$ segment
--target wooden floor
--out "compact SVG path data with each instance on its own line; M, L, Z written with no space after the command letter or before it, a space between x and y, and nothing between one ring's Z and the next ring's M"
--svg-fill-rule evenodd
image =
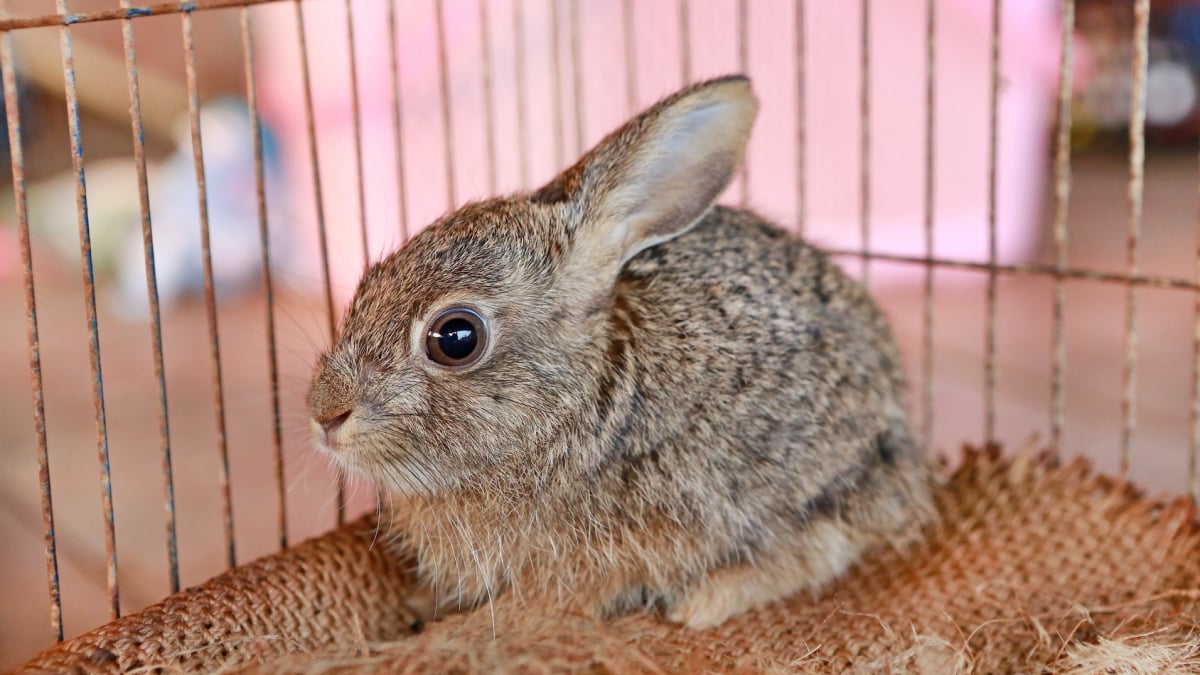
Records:
M54 500L66 634L74 635L106 620L105 556L82 296L76 268L54 269L49 259L38 259L38 295ZM100 322L120 563L121 606L129 613L169 593L157 405L148 327L102 314ZM0 289L0 369L10 380L0 395L0 443L6 466L0 474L0 540L7 542L0 564L6 602L0 604L0 668L11 667L48 643L49 635L35 449L28 390L21 287L9 280ZM193 304L173 313L163 326L183 585L201 583L225 565L214 409L203 306ZM1139 290L1136 426L1131 441L1132 479L1154 492L1184 492L1188 484L1195 296L1185 290ZM238 561L245 561L276 549L278 528L263 301L253 299L219 308ZM1074 281L1067 283L1067 413L1063 455L1091 455L1101 471L1115 472L1120 463L1126 291L1121 285ZM1036 434L1045 443L1050 429L1052 281L1042 278L1001 278L998 285L996 427L998 439L1010 447L1023 445ZM984 439L985 274L938 271L935 297L934 446L952 457L960 444ZM327 463L308 449L303 397L313 353L325 338L317 301L285 293L278 312L289 535L293 542L331 527L335 516ZM1196 274L1197 184L1195 156L1151 156L1148 163L1141 265L1145 272L1191 278ZM1077 158L1071 213L1070 265L1120 271L1125 267L1126 168L1120 158ZM913 375L913 402L919 420L923 294L918 273L911 282L873 288L891 316ZM358 488L355 505L361 510L373 501L369 488ZM1048 227L1040 257L1052 261Z

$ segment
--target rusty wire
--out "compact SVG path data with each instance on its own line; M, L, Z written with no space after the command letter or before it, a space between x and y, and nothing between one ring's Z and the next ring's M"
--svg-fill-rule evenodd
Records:
M262 4L281 2L281 0L177 0L173 2L162 2L144 6L76 12L72 12L59 5L56 13L32 16L0 17L0 31L5 31L41 27L70 26L79 24L137 18L203 10L250 6Z
M271 420L278 513L278 539L281 550L288 548L288 527L285 470L283 447L276 331L274 289L271 271L270 241L263 158L263 139L261 121L259 116L250 15L247 6L239 9L240 26L245 72L247 103L254 159L255 185L257 216L260 238L261 271L265 295L266 313L266 336L272 416Z
M638 113L638 104L636 66L636 38L634 10L633 0L623 0L622 7L624 55L625 60L626 96L626 104L627 112L631 115Z
M581 0L567 0L572 69L572 84L575 131L575 152L576 156L583 154L585 147L585 120L583 82L582 39L580 26L579 7Z
M520 184L522 189L527 189L531 183L527 139L528 135L527 84L524 17L521 11L522 2L513 2L512 7L514 58L514 63L516 86L516 116L517 120L516 141L518 152Z
M145 142L132 19L121 19L123 46L130 103L130 119L133 142L134 163L138 187L139 205L150 322L153 365L158 388L158 418L165 502L169 581L172 594L180 589L175 502L164 358L163 353L161 316L157 283L145 151ZM128 9L130 0L122 0L122 7Z
M331 345L336 338L336 318L333 300L326 222L315 121L309 57L303 8L301 0L293 0L297 29L297 39L300 56L300 65L309 153L322 276L324 288L329 338ZM339 526L345 523L346 492L344 476L339 472L336 477L336 521Z
M393 90L392 107L396 161L397 194L399 214L399 226L402 244L408 240L409 234L407 207L407 190L405 182L404 142L401 83L400 79L399 44L395 6L397 0L387 0L387 22L390 72Z
M558 4L558 0L549 0L550 14L550 50L548 55L551 67L552 112L555 170L565 166L565 139L563 101L563 92L561 58L561 31Z
M804 0L797 0L795 4L795 22L794 26L796 79L796 144L797 148L796 207L796 228L798 233L803 235L805 227L805 210L807 209L806 180L806 81L805 61L806 56Z
M455 184L455 148L451 107L450 83L448 69L447 45L443 1L435 0L435 16L437 43L437 52L440 92L441 97L440 101L442 118L445 155L446 189L447 209L453 209L457 203Z
M218 474L226 549L226 563L229 568L236 566L236 557L225 404L211 247L208 207L207 183L204 160L194 34L191 11L180 14L185 58L189 126L197 188L203 270L206 321L209 334L209 346L212 369L212 381L217 434Z
M936 39L937 14L936 0L926 0L926 101L924 171L925 175L924 196L924 216L923 229L925 257L931 259L934 255L934 230L936 186ZM922 376L921 410L922 415L921 436L925 451L931 454L933 450L934 426L933 393L934 367L934 265L926 264L924 270L923 301Z
M865 257L875 261L920 265L938 268L978 272L987 274L994 270L997 275L1042 277L1116 284L1127 286L1200 292L1200 281L1163 275L1128 274L1087 269L1071 268L1058 269L1056 265L1040 264L1030 264L1014 265L942 258L872 252L864 253L859 249L822 248L831 255L842 257Z
M749 11L748 0L739 0L738 7L738 60L740 75L749 76ZM740 206L745 209L749 204L751 198L750 181L749 157L747 156L742 159L740 170L741 185Z
M118 569L107 424L104 395L99 334L85 174L75 67L69 25L64 23L59 26L59 31L64 77L64 91L68 118L72 168L75 178L75 193L80 246L80 260L85 299L85 316L87 325L97 450L100 473L101 500L106 556L106 576L110 618L114 620L120 616ZM67 0L56 0L58 13L67 15Z
M1068 220L1071 183L1070 142L1072 119L1073 42L1075 17L1075 0L1061 0L1061 50L1059 80L1056 146L1054 166L1055 183L1054 190L1055 204L1054 227L1055 269L1060 272L1068 266ZM1056 277L1054 282L1051 393L1051 447L1056 451L1060 448L1065 427L1066 389L1065 385L1066 369L1065 311L1066 307L1065 289L1062 277Z
M344 4L347 29L348 60L350 80L349 84L353 130L353 147L357 174L356 189L364 269L370 262L370 256L365 189L365 173L363 155L362 121L360 100L356 42L354 24L353 0L345 0Z
M995 398L998 366L996 356L997 278L997 186L999 98L1001 83L1002 0L993 0L991 22L991 79L989 101L988 146L987 233L989 267L986 294L986 319L984 365L984 440L988 445L995 441Z
M860 246L864 254L869 251L870 235L870 108L870 0L861 0L860 5L861 26L860 39L860 89L859 93L860 131L860 184L859 188L860 226ZM870 258L864 255L861 264L861 280L863 285L869 287Z
M679 10L678 14L680 35L680 52L681 86L685 86L691 83L692 76L691 71L690 19L689 14L689 0L679 0ZM804 0L798 0L801 4Z
M46 426L40 344L25 182L22 131L11 33L3 31L0 35L0 70L2 74L5 109L24 292L24 303L34 427L37 446L38 477L42 520L43 547L48 589L51 633L55 641L63 640L62 608ZM5 0L0 0L0 19L5 18L7 10Z
M479 0L478 6L480 25L481 55L481 66L483 85L485 137L486 143L486 169L488 178L487 183L489 193L494 194L497 190L497 167L496 134L492 74L490 29L487 8L487 0Z
M1127 244L1127 275L1134 278L1139 272L1140 243L1144 182L1145 124L1150 0L1135 0L1134 10L1135 24L1133 39L1132 85L1129 122L1129 162ZM1138 337L1137 324L1138 308L1136 286L1130 285L1127 289L1127 308L1125 328L1125 355L1123 375L1122 412L1123 419L1120 452L1120 469L1123 476L1128 474L1130 450L1136 423L1136 386L1138 354Z

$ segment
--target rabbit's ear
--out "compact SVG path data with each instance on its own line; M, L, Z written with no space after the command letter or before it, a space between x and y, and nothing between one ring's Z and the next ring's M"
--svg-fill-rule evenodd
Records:
M568 202L576 217L572 260L609 282L624 264L640 251L683 234L702 217L729 183L742 159L757 108L747 77L720 78L681 91L660 102L607 137L575 165L533 196L537 202Z

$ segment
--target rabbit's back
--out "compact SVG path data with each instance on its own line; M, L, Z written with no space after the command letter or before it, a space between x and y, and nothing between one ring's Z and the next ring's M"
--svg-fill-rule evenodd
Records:
M903 408L903 377L894 340L884 318L865 291L822 253L795 236L748 212L716 206L687 234L637 255L624 269L614 297L607 356L614 376L599 392L600 415L621 460L612 465L630 492L691 504L690 512L709 526L742 533L748 551L758 539L798 530L821 515L865 514L873 520L909 520L910 510L924 511L924 478ZM636 470L619 469L628 462L639 466ZM877 523L885 531L896 523Z

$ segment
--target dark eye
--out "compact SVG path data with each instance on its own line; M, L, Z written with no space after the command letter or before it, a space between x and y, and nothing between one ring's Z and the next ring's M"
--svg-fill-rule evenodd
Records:
M426 338L426 351L429 358L436 363L445 366L464 366L475 362L482 354L486 346L487 334L485 323L479 315L469 309L457 308L442 312L431 322Z

